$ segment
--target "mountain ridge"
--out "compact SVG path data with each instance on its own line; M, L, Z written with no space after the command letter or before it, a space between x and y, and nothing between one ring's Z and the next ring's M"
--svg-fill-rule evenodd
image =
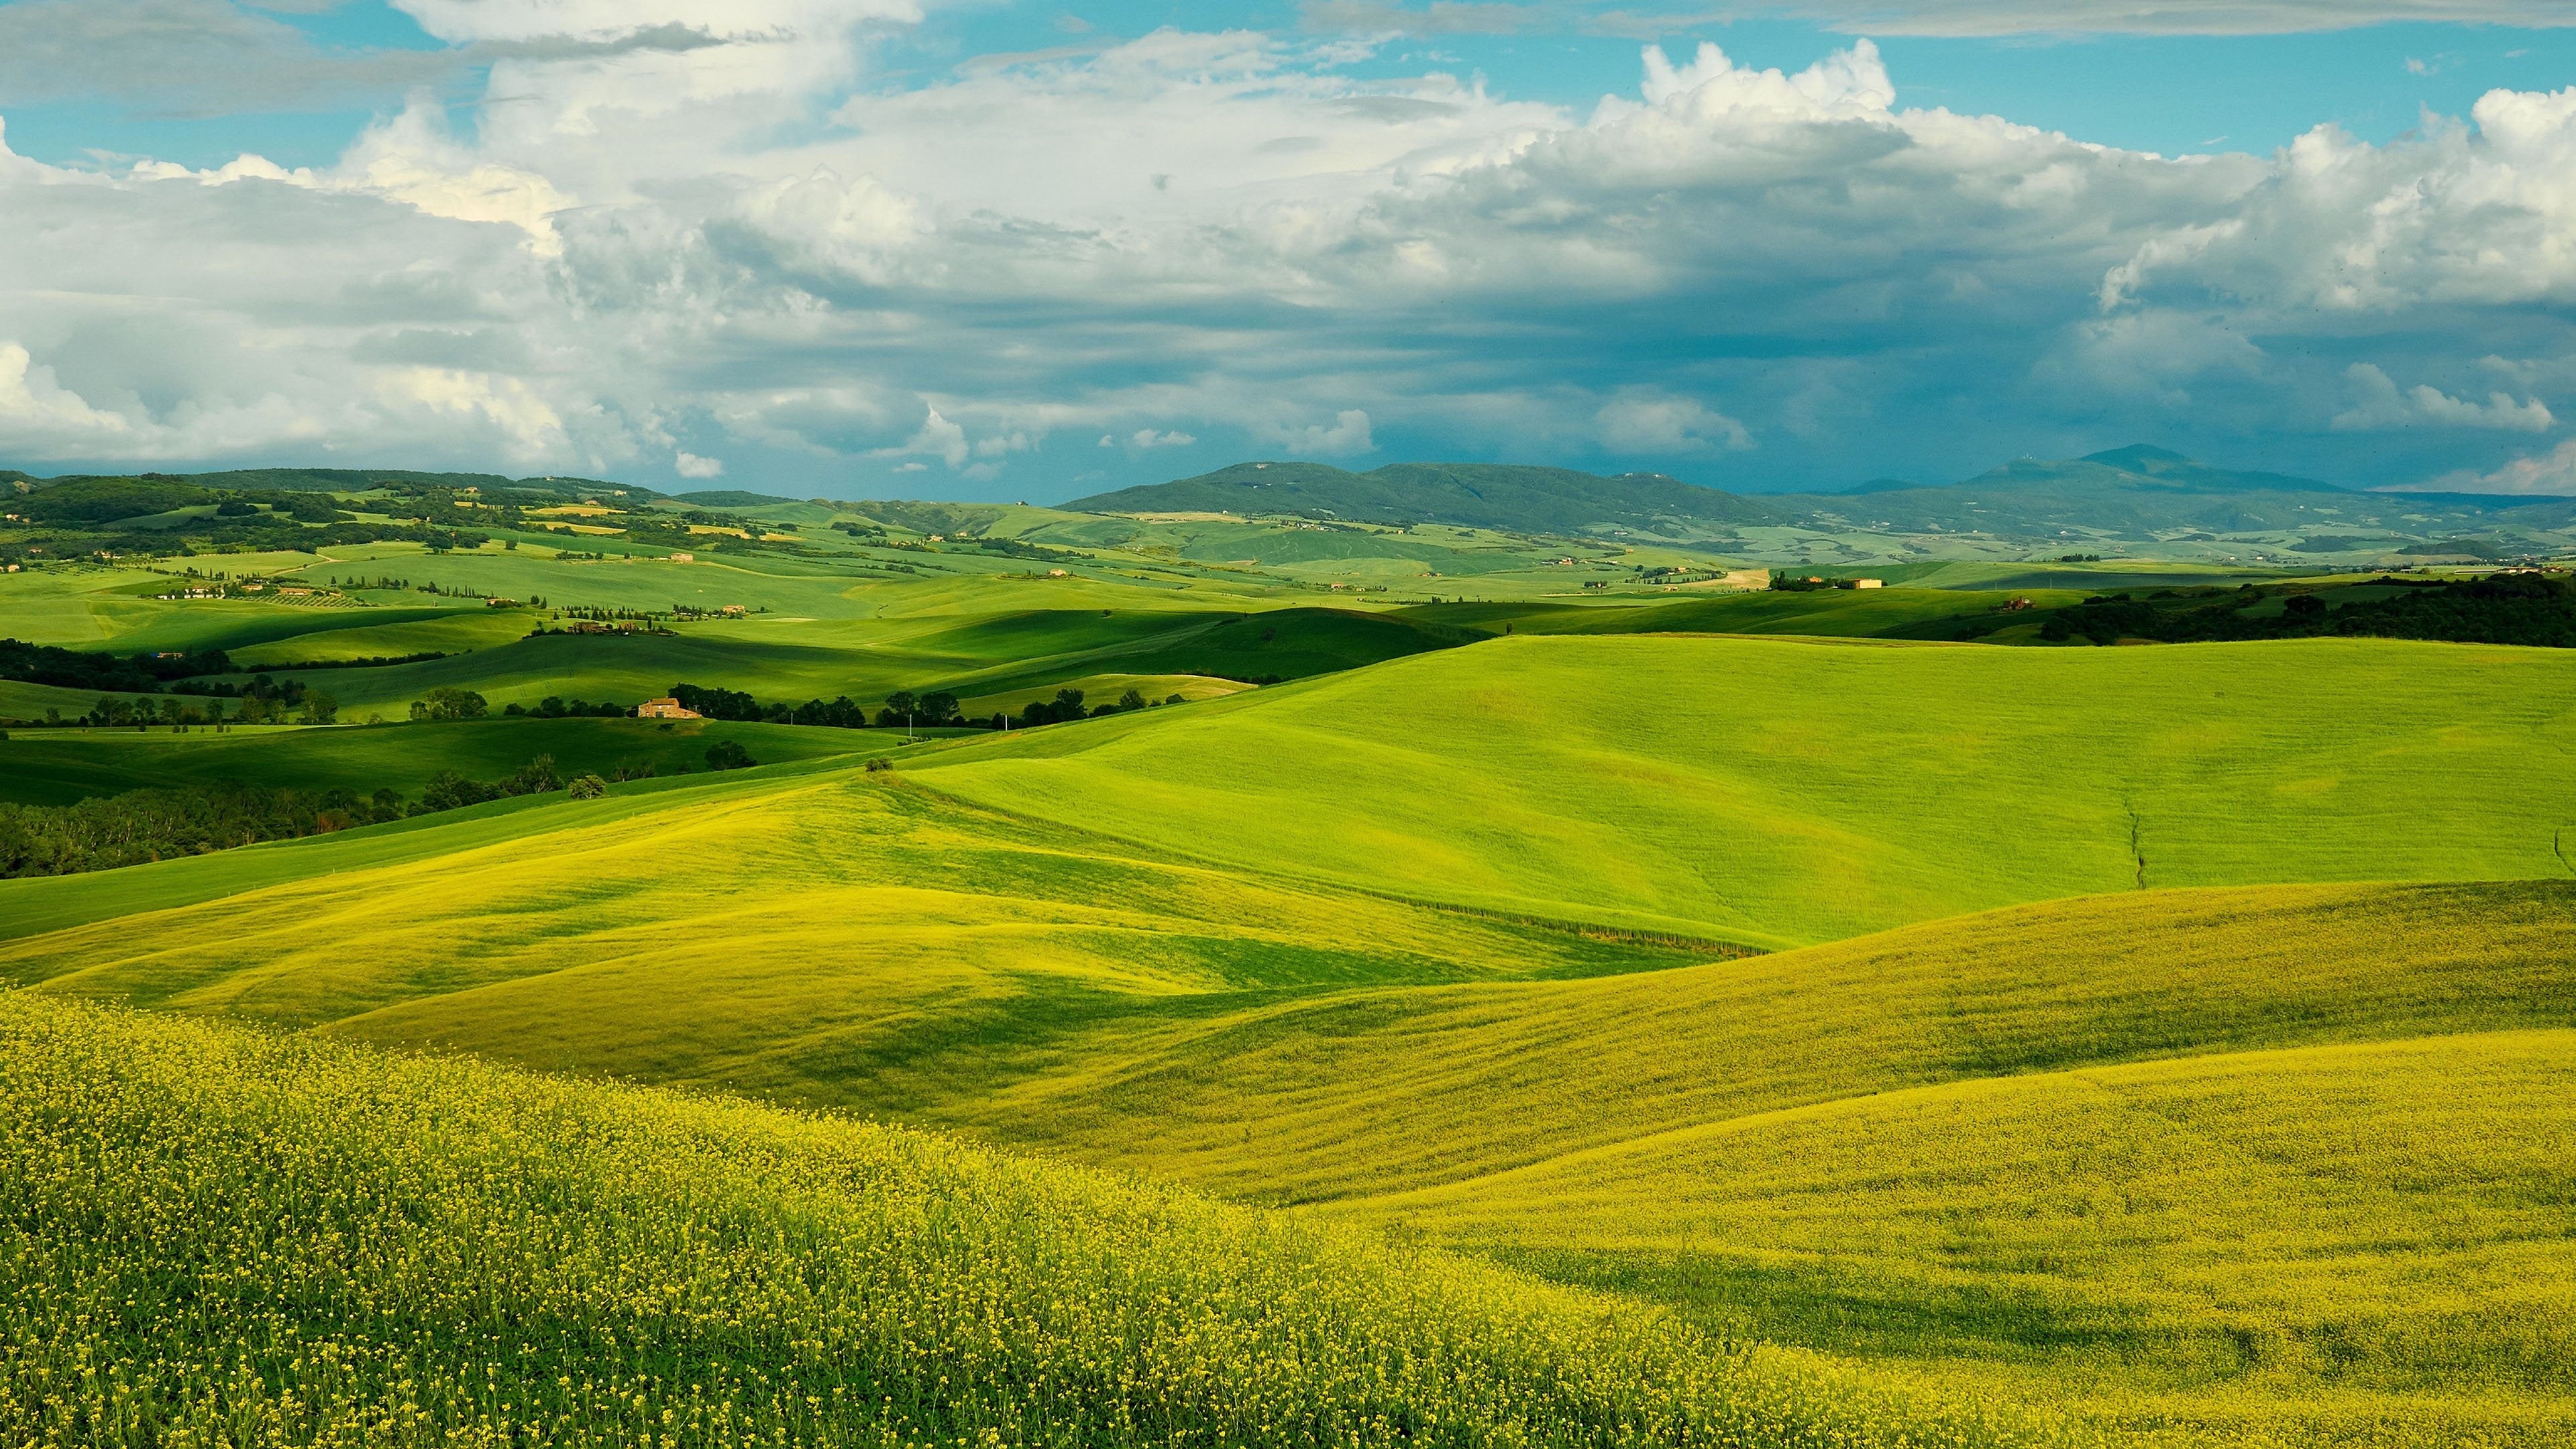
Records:
M2423 552L2448 539L2463 543L2456 553L2474 557L2576 551L2576 539L2539 536L2576 526L2576 499L2517 495L2422 495L2367 492L2297 475L2219 468L2156 445L2134 444L2066 460L2017 459L1953 484L1880 478L1840 492L1740 494L1655 473L1589 474L1570 469L1474 463L1394 463L1361 473L1313 462L1251 461L1193 477L1077 498L1061 507L1095 513L1214 512L1396 526L1431 524L1567 536L1649 534L1677 541L1743 542L1747 528L2064 545L2254 541L2248 545L2303 552Z

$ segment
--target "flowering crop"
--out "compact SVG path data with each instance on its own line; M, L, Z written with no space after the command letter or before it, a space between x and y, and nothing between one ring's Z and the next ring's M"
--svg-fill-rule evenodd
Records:
M1875 1380L1821 1359L1707 1337L1664 1315L1350 1231L1324 1229L1121 1177L1023 1160L935 1136L626 1087L561 1082L476 1063L400 1057L15 993L0 998L0 1443L121 1446L382 1445L1438 1445L1983 1446L2057 1437L2000 1407Z

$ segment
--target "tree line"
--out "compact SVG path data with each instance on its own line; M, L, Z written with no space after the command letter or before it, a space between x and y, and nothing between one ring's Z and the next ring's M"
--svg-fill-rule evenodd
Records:
M671 696L684 707L710 719L845 728L1024 728L1155 707L1138 689L1128 688L1116 702L1088 706L1082 689L1060 688L1052 699L1032 700L1015 716L1003 711L980 717L964 716L956 695L942 689L917 694L902 689L889 694L874 714L845 694L831 700L811 699L798 706L779 701L762 703L746 692L682 683L673 685ZM1175 693L1160 703L1181 704L1183 697Z
M398 791L383 787L363 796L346 789L273 788L234 783L143 789L56 807L0 804L0 878L60 875L122 867L275 840L307 837L499 799L567 788L550 756L541 755L511 774L494 781L475 781L448 769L432 777L419 800L407 802Z
M2107 646L2127 637L2167 642L2212 642L2318 636L2379 637L2568 648L2576 647L2576 580L2533 572L2501 573L2464 581L2379 580L2405 589L2397 595L2334 605L2318 593L2287 593L2278 614L2249 616L2245 611L2273 596L2250 584L2205 603L2206 596L2136 599L2125 593L2097 597L2055 612L2041 625L2042 640L2065 643L2079 636Z

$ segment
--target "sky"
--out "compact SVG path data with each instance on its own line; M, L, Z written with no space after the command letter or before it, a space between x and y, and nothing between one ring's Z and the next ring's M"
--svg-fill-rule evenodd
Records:
M1955 481L2019 456L2062 457L2134 443L2360 487L2576 494L2576 0L1780 0L1738 7L1576 0L973 0L0 0L0 466L45 473L277 466L452 469L812 496L1054 501L1258 459L1524 462L1608 472L1648 469L1737 491L1835 489L1878 478Z

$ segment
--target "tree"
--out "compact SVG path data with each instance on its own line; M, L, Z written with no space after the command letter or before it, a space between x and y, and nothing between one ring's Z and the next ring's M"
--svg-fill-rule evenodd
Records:
M757 763L739 742L728 739L718 741L705 752L707 763L712 770L721 771L751 767Z
M1084 692L1079 689L1067 687L1058 689L1053 702L1053 710L1057 718L1066 720L1079 719L1085 717Z
M917 703L920 722L926 725L945 725L953 723L959 718L959 702L954 694L946 691L935 691L921 695Z
M455 687L443 686L429 690L423 700L414 701L409 709L413 720L448 721L483 717L488 712L488 703L479 693Z
M336 722L337 700L328 694L308 690L304 696L300 718L302 723L310 725L328 725Z
M607 782L595 774L587 774L572 780L567 788L568 798L575 800L586 800L602 798L607 794Z
M1120 698L1117 703L1117 708L1121 711L1141 710L1148 706L1148 702L1139 689L1130 687Z

